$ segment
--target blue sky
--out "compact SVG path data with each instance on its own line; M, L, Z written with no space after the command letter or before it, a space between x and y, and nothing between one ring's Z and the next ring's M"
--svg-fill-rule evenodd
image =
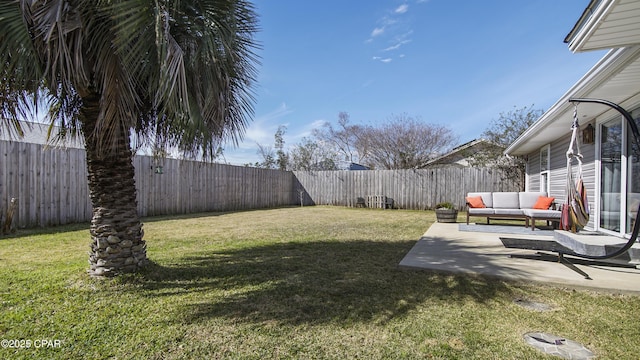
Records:
M502 0L482 1L466 0L325 0L321 1L267 0L255 2L260 19L261 30L257 37L262 47L258 81L255 87L257 98L253 120L247 129L243 142L236 148L230 145L225 150L226 162L239 165L259 161L256 143L272 146L274 133L281 124L287 126L285 144L291 146L326 122L336 123L340 111L348 112L352 123L378 124L396 115L405 113L427 123L446 125L459 137L459 144L477 138L500 113L532 105L536 108L546 110L591 68L605 53L595 52L572 54L563 41L590 0L532 0L524 1Z

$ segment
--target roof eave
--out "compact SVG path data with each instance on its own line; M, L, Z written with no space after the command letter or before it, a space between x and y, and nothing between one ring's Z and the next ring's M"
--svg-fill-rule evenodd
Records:
M584 28L585 25L589 19L593 14L593 9L598 5L601 0L592 0L585 9L578 20L574 25L570 32L566 36L563 43L569 44L576 36L579 31Z
M584 49L586 43L590 38L592 34L596 31L598 26L610 11L615 4L616 0L592 0L583 12L581 16L572 29L569 34L565 37L564 42L568 44L569 49L574 53L593 49Z

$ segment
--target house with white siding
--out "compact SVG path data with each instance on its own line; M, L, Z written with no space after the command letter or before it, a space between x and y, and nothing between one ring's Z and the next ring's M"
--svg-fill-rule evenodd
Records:
M546 191L560 203L564 203L566 196L567 168L566 154L570 142L575 109L580 127L578 139L583 159L583 178L586 186L591 212L590 220L586 229L620 237L629 237L640 199L640 145L636 144L629 125L621 113L610 106L595 102L570 102L569 99L584 98L605 100L623 107L640 126L640 0L592 0L566 38L569 49L574 52L581 52L608 49L606 55L598 62L528 129L505 150L506 155L525 157L526 163L526 191Z

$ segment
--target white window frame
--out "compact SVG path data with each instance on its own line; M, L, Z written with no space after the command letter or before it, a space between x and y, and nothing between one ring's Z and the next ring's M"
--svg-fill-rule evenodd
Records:
M550 163L551 159L550 150L550 144L547 144L540 149L539 156L539 165L540 173L539 171L540 176L539 183L540 181L539 187L539 191L545 191L549 196L550 190ZM543 155L546 151L546 163L543 167Z

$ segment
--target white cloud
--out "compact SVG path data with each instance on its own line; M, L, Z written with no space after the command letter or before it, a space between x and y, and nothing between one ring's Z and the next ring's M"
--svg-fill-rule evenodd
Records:
M370 38L366 40L366 43L369 43L373 41L373 38L380 36L386 33L387 29L391 26L398 22L394 19L386 16L377 22L381 25L378 27L376 27L371 31Z
M406 18L402 18L402 14L409 12L409 3L405 3L388 12L388 15L383 17L378 20L378 26L371 32L371 36L365 43L372 43L376 37L387 43L386 48L380 48L377 52L388 52L397 50L412 41L409 37L412 35L413 31L411 28L411 21ZM387 63L393 60L390 58L378 58L374 57L374 60L378 60Z
M277 119L287 115L293 112L293 109L289 108L286 103L282 102L277 108L270 112L264 115L259 116L256 118L256 122L269 122Z
M326 120L320 119L321 120L317 120L311 123L310 126L313 129L319 128L321 127L328 123Z
M246 146L253 147L255 142L262 143L271 143L273 140L273 135L280 124L274 124L275 121L293 112L293 109L289 108L283 101L277 108L266 114L258 116L255 119L248 127L245 134L245 141L239 146L241 147Z
M239 144L239 148L253 148L255 144L253 143L264 143L271 140L272 135L267 129L260 126L254 123L253 125L249 127L246 131L245 137L243 142Z
M406 44L411 42L411 40L403 40L394 45L393 45L382 50L382 51L386 51L385 52L399 49L402 45Z
M378 56L374 56L372 59L376 61L379 61L384 63L388 63L392 61L392 58L383 58Z
M386 48L381 51L384 51L385 52L394 50L398 49L401 45L402 44L397 44Z
M329 122L323 119L319 119L307 124L295 134L291 134L289 142L294 143L298 143L302 138L311 136L313 130L319 129L323 127L323 126Z
M394 18L386 16L385 17L381 19L380 24L381 22L384 26L385 27L393 25L398 23L398 20Z
M401 5L397 8L396 8L394 12L397 14L403 14L407 12L409 7L408 4L405 4Z
M375 28L371 33L371 37L376 37L382 35L384 33L385 29L386 28L382 27L380 28Z
M414 31L412 30L410 30L396 37L397 42L398 41L402 41L407 40L409 36L413 34Z

